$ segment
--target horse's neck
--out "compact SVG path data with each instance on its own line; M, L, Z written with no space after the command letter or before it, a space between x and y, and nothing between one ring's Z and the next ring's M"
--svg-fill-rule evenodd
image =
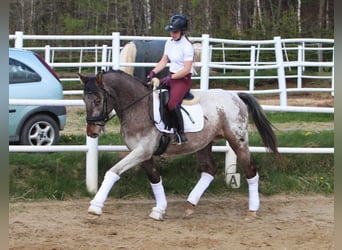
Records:
M151 94L149 96L149 91L141 84L137 81L136 85L123 88L117 92L117 100L114 108L120 121L121 127L120 129L126 143L129 141L132 143L129 138L136 138L137 134L143 135L149 133L153 127L153 123L151 121L152 99Z
M141 107L145 105L147 106L147 101L148 99L146 95L148 95L148 91L140 82L136 82L133 78L132 81L124 81L122 82L118 81L118 83L107 87L111 88L111 94L114 100L114 108L120 118L124 120L125 114L132 114L141 112Z

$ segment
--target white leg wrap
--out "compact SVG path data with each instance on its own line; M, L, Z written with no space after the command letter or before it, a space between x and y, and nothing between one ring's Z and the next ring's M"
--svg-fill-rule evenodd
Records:
M91 213L99 215L102 214L102 209L104 205L105 200L106 200L109 193L114 184L120 179L120 176L110 171L107 171L106 173L103 181L100 188L94 198L90 203L91 204L89 208L88 207L88 212Z
M151 187L156 201L156 206L152 208L152 211L149 216L154 219L157 220L163 220L163 216L165 213L167 206L167 202L165 193L164 188L162 184L162 179L160 179L160 182L155 184L151 183Z
M158 221L162 221L164 218L165 210L161 209L157 207L153 207L152 211L149 216L151 218Z
M156 202L156 207L160 208L164 210L166 210L167 206L167 202L165 193L164 188L162 183L162 179L160 179L160 182L155 184L152 184L151 182L152 191L153 191Z
M213 176L207 173L203 172L201 173L201 177L200 179L194 188L189 195L187 201L194 205L197 205L201 197L210 184L214 178Z
M247 179L247 180L249 187L249 211L256 211L259 209L260 203L259 197L258 186L259 176L257 172L256 176L250 179Z

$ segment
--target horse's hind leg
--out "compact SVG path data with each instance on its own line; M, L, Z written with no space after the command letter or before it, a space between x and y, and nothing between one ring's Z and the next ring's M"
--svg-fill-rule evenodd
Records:
M257 210L258 210L260 205L259 192L258 187L259 177L256 166L254 164L251 159L250 153L248 147L249 146L242 147L240 146L236 147L232 147L232 144L231 146L236 154L239 162L243 168L244 170L248 185L249 189L249 213L255 215Z
M157 206L153 207L152 211L149 216L154 219L157 220L163 220L163 216L165 213L167 206L167 202L165 193L164 188L162 183L162 179L154 164L154 161L152 156L150 159L143 162L142 161L142 166L146 172L150 181L150 184L156 201L156 205Z
M199 180L194 188L189 195L187 201L185 209L185 216L191 215L194 211L195 206L197 205L201 197L210 184L212 182L217 171L217 167L214 161L212 153L212 143L211 143L201 150L197 152L197 156L199 167L199 171L201 172L201 176Z

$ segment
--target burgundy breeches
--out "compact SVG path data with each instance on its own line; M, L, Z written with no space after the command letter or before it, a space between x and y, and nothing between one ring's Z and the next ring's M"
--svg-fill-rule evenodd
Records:
M182 100L186 94L190 90L191 86L191 74L189 74L183 78L179 79L172 79L170 82L169 89L170 87L170 98L168 104L168 108L170 111L174 109L177 105L181 103Z

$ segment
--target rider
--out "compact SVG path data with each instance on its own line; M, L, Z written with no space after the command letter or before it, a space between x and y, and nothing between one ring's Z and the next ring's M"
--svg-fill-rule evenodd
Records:
M188 22L187 17L178 14L171 17L169 23L165 28L165 30L170 32L171 38L166 41L163 56L152 71L148 75L146 81L149 83L154 76L166 67L167 63L170 63L168 75L160 80L161 85L169 87L170 91L170 98L168 104L168 109L172 117L174 133L175 133L175 138L172 144L180 145L186 142L187 139L184 133L184 126L183 119L180 107L182 100L189 91L191 87L191 77L193 70L192 64L193 62L194 53L192 45L185 32L187 30Z

